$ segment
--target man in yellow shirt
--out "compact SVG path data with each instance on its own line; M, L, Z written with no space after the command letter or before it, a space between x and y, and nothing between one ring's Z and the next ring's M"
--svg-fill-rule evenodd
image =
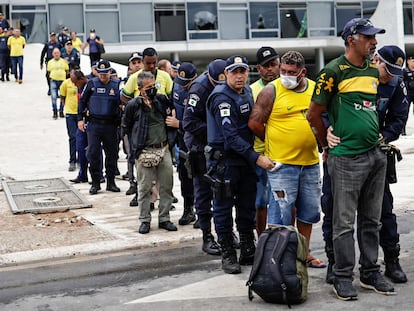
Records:
M13 36L8 37L7 45L10 51L11 62L12 66L13 74L14 72L16 82L20 84L22 83L23 73L23 50L26 44L25 37L21 36L20 29L16 28L13 32Z
M82 45L83 44L81 40L77 35L75 31L72 31L70 34L70 40L72 41L72 45L74 49L76 49L79 54L81 53L81 49Z
M76 168L76 138L77 124L78 102L78 89L76 85L71 80L77 80L83 76L82 72L76 69L72 69L70 73L70 78L64 80L59 89L61 102L64 106L64 109L66 117L66 121L67 131L69 138L69 151L70 155L69 162L69 171L74 171Z
M51 80L50 84L53 114L53 118L56 119L58 118L57 111L57 101L59 89L62 83L66 79L69 69L67 61L60 57L61 55L59 48L55 48L52 53L53 57L47 64L47 70L49 74ZM63 109L64 107L62 101L60 103L59 115L62 119L64 116Z

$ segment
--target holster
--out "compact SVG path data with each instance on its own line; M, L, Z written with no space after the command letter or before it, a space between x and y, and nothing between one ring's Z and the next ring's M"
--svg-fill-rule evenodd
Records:
M190 151L189 156L189 160L192 172L195 175L202 175L206 173L207 171L206 160L204 154L204 153L196 151Z
M396 146L389 144L383 144L385 145L381 145L381 150L386 154L387 158L386 179L389 184L397 183L396 163L398 160L398 162L402 160L402 156L400 151Z

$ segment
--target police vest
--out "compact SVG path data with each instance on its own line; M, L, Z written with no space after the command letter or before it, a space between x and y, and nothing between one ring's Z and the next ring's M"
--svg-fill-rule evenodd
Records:
M225 151L231 150L231 146L227 146L224 144L225 140L219 127L216 123L214 117L211 112L211 106L216 96L220 95L224 95L229 98L229 99L235 107L237 118L230 116L232 122L237 122L236 124L239 136L249 143L253 145L254 139L254 135L248 127L248 122L253 106L253 98L251 90L249 86L244 87L243 93L239 94L235 92L226 84L216 86L209 98L207 103L208 111L207 125L208 131L208 142L213 146L218 148L222 145Z
M188 91L178 84L174 84L173 95L174 109L175 107L176 113L176 118L181 121L183 120L184 111L186 103L187 103Z
M383 123L384 123L390 100L392 97L399 83L401 83L402 79L398 76L394 76L393 79L386 84L381 84L378 86L377 93L377 109L379 120L380 127Z
M109 120L113 120L118 117L119 107L119 82L111 78L109 84L103 84L98 78L94 78L91 80L94 86L93 89L93 93L90 98L88 104L90 116L101 119Z
M8 51L7 40L8 42L8 36L0 36L0 52L4 52L3 53Z
M46 55L46 61L47 61L53 58L53 51L55 48L59 48L60 47L59 42L53 42L49 41L47 44L48 47Z

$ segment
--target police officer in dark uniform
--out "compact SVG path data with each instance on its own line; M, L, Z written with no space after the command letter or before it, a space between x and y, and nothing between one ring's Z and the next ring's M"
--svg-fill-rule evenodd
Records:
M105 152L105 164L107 183L106 191L119 192L120 190L115 183L115 176L118 153L118 147L117 130L120 120L120 107L119 80L111 79L111 67L109 61L105 60L100 60L97 66L98 77L89 80L83 92L79 103L78 112L78 128L82 131L86 131L83 115L86 107L89 115L89 121L87 129L88 145L87 155L90 165L90 172L92 179L92 185L89 191L90 194L96 194L100 189L100 155L102 146Z
M194 190L192 176L188 154L188 150L184 142L184 132L182 122L183 120L184 110L188 100L188 89L191 83L197 76L197 68L191 63L184 61L178 69L178 74L174 80L173 93L173 102L176 114L172 116L167 117L166 124L177 129L176 144L179 150L179 155L177 163L177 169L180 181L181 189L181 194L184 200L184 208L182 217L179 220L179 225L187 225L197 220L194 211Z
M407 282L407 278L399 263L399 256L400 252L399 237L397 226L396 216L393 212L393 198L389 184L396 182L395 167L395 157L399 151L388 144L398 139L406 123L408 116L409 104L407 98L407 91L402 77L403 73L402 66L405 60L405 54L398 46L389 46L385 46L378 50L374 60L377 63L380 74L380 83L377 90L377 108L379 119L379 125L382 138L382 148L386 152L388 160L381 217L380 244L383 249L385 266L385 275L395 283L403 283ZM323 212L325 214L322 227L325 244L325 248L329 262L326 280L328 284L333 282L332 267L335 261L332 242L332 214L333 204L330 177L324 164L324 173L321 203ZM331 143L329 138L330 134L328 134L328 142Z
M59 48L60 50L60 45L58 41L57 42L56 34L55 32L51 32L49 42L45 43L41 53L40 60L40 68L42 71L44 63L47 66L48 61L52 59L53 57L52 53L55 48ZM50 95L50 80L49 73L46 69L46 73L45 75L47 80L48 88L48 93L46 94Z
M65 47L65 43L70 40L70 35L68 33L68 29L65 25L65 27L63 27L61 31L58 35L57 40L59 44L59 49L63 48Z
M7 65L8 61L9 53L9 49L7 45L8 37L10 37L6 35L6 31L1 27L0 28L0 66L1 76L0 81L5 81L5 75L8 82L9 80L9 70Z
M184 140L187 147L190 152L189 156L192 172L195 202L196 212L197 213L199 226L203 233L203 239L202 250L207 253L213 255L221 255L220 247L216 242L211 232L211 220L212 218L211 201L213 197L210 184L205 178L204 175L207 171L204 153L204 149L207 143L206 101L216 85L225 83L224 69L227 63L221 59L217 59L209 63L208 70L194 80L188 91L188 100L184 110L183 122L184 136Z
M254 234L255 224L255 209L256 181L255 164L266 169L272 169L275 165L270 159L253 151L254 135L248 127L248 122L253 106L253 99L250 87L246 84L248 79L249 69L247 59L240 55L230 56L226 61L225 73L226 77L226 84L216 86L208 100L207 107L207 123L208 145L205 150L208 163L208 176L212 184L214 196L213 203L213 213L216 230L222 250L222 267L225 273L235 274L241 272L240 265L248 265L253 263L255 248ZM232 214L233 204L236 209L236 225L240 235L240 257L238 262L232 238Z

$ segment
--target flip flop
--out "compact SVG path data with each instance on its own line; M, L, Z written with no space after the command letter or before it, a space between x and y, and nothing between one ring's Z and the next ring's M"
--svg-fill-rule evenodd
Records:
M309 256L306 260L307 267L314 268L325 268L327 265L321 260L312 256Z

